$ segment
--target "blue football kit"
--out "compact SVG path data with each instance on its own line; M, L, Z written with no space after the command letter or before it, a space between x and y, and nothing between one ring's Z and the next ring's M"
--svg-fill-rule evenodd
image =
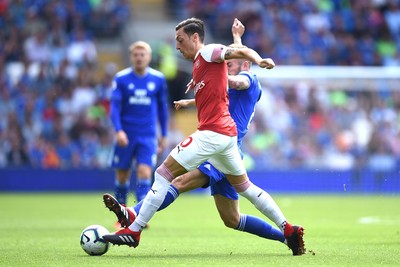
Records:
M162 137L167 135L167 123L168 117L166 80L161 72L148 67L145 76L140 76L135 73L131 67L118 72L114 80L114 84L111 99L111 119L113 123L115 131L124 130L128 137L129 145L125 147L115 146L115 152L111 166L122 169L130 169L132 162L132 158L135 157L137 163L142 163L154 167L156 162L157 150L157 122L159 122Z
M111 110L110 115L115 131L123 130L127 135L129 142L127 146L123 147L115 143L114 154L112 160L112 167L118 169L127 170L131 168L134 158L137 164L144 164L154 168L157 158L158 130L162 136L167 136L168 122L167 91L166 80L162 73L152 68L148 67L145 74L141 76L135 73L131 67L119 72L115 75L111 97ZM144 198L151 186L151 179L137 179L136 190L136 196L139 201ZM116 180L115 195L120 203L125 204L128 191L129 191L129 183L121 184Z

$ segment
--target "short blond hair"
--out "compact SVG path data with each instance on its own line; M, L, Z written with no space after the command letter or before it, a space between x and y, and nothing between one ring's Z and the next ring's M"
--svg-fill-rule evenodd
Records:
M131 52L136 49L139 48L141 48L145 49L150 55L152 52L152 50L149 44L143 41L137 41L133 43L132 43L129 48L130 53Z

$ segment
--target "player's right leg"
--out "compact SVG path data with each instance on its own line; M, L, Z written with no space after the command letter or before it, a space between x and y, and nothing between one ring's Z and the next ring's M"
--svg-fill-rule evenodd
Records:
M108 235L104 235L104 240L113 244L135 247L139 245L140 236L143 229L150 220L161 205L168 191L170 183L174 178L188 171L184 168L169 155L166 160L158 167L155 173L155 180L150 190L147 194L143 202L140 212L133 223L128 227Z
M130 181L130 170L128 169L116 169L116 177L114 191L115 198L117 199L120 204L126 205L128 193L129 193Z
M168 190L168 192L163 202L157 211L162 210L167 207L175 201L179 194L185 192L208 185L209 180L207 176L197 169L196 169L184 174L174 179ZM141 201L131 208L128 208L120 204L114 197L107 193L103 195L103 200L106 206L110 211L114 212L118 220L122 227L128 227L135 219L141 208L143 204L143 201Z
M147 194L144 200L141 210L133 223L129 227L110 235L104 235L105 241L115 244L132 246L136 247L139 243L141 231L150 220L161 205L168 191L170 183L177 177L191 170L195 169L203 162L215 153L225 148L228 142L232 142L233 138L209 131L197 131L175 147L170 153L166 159L157 169L155 173L155 180L151 189Z
M126 205L127 197L129 192L130 182L130 172L132 163L134 146L135 146L135 142L132 139L127 146L123 147L116 144L114 148L114 153L111 167L112 166L116 171L114 193L114 195L120 204Z
M137 165L136 166L136 182L135 191L137 202L139 202L144 199L147 193L150 189L152 184L152 177L154 169L156 165L157 153L157 143L155 138L151 137L137 137L137 143L135 156Z
M139 164L137 165L136 170L136 178L135 193L137 202L139 202L144 199L148 191L150 190L152 182L152 173L153 171L151 166L144 164Z

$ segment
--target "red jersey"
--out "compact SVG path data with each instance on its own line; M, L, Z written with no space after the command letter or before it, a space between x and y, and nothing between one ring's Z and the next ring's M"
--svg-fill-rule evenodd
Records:
M229 112L229 100L227 91L228 87L228 75L226 63L223 59L224 53L225 53L224 46L212 44L202 47L195 57L193 64L193 69L191 87L194 91L196 105L198 112L198 130L208 130L229 136L236 136L237 134L236 125Z

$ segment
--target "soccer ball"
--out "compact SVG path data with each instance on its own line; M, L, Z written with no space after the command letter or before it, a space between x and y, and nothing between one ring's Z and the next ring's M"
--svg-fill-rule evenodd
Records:
M104 254L108 251L109 247L109 243L104 240L103 237L104 235L109 234L109 232L105 227L98 225L90 225L83 230L80 237L80 244L83 250L88 254L92 256L99 256Z

